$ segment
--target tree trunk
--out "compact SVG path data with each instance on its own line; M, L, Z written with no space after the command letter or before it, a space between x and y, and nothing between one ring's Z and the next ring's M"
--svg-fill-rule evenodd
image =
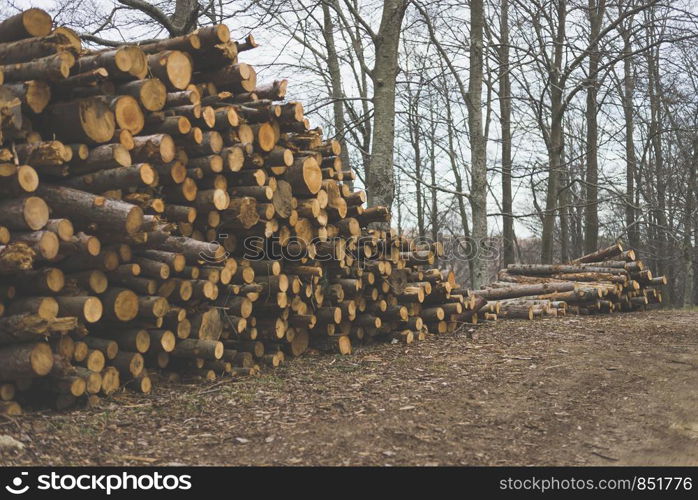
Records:
M684 263L684 271L685 275L682 304L685 307L692 305L693 297L693 276L695 272L693 265L694 246L693 237L693 222L695 201L696 173L698 161L698 138L693 140L693 154L689 166L689 177L686 196L686 205L684 209L683 228L684 231L682 255Z
M323 35L327 49L327 60L331 89L331 94L333 101L333 105L335 132L335 139L342 141L342 150L340 154L340 158L344 169L349 168L350 164L349 160L348 149L343 139L346 133L346 128L344 114L344 94L342 86L341 70L334 39L334 24L332 18L330 7L330 2L332 5L332 9L337 9L336 0L324 0L322 3L323 15Z
M560 257L562 262L566 262L570 260L569 249L569 228L569 222L570 188L568 187L569 181L569 166L567 163L564 147L563 149L562 156L562 166L559 174L560 182L562 187L559 191L558 201L560 206L559 219L560 217Z
M631 34L623 29L622 35L624 43L623 49L624 57L624 72L622 92L621 96L623 105L625 128L626 179L625 216L626 229L628 236L629 245L633 248L637 248L639 244L639 230L636 219L634 182L637 165L634 140L634 63L630 55L632 51Z
M468 93L470 101L468 108L468 123L470 135L471 159L471 187L470 200L472 216L472 238L477 250L474 260L472 279L472 286L479 289L487 280L487 272L488 262L485 258L482 250L487 238L487 185L486 140L483 131L482 100L483 68L483 54L484 6L482 0L472 0L470 5L471 25L470 56L470 67Z
M398 70L398 51L403 18L408 4L408 0L385 0L379 31L375 40L375 64L371 76L374 87L373 103L374 107L374 117L371 156L366 182L366 186L369 197L368 206L385 206L390 210L392 206L394 191L393 155L395 130L395 89Z
M668 228L665 207L664 164L664 154L662 142L661 88L658 57L655 49L647 52L648 72L648 85L651 117L649 127L649 136L655 160L654 170L656 178L655 190L657 198L656 207L653 211L657 226L656 233L658 258L656 268L659 274L664 274L665 270L664 260L667 256L666 245L666 233Z
M183 35L189 33L195 29L197 24L199 9L199 2L196 0L176 0L174 12L171 17L171 23L174 29L170 34L171 37Z
M439 225L438 218L439 214L438 205L436 171L436 145L434 141L429 141L428 147L429 161L429 169L431 189L430 190L431 201L430 222L431 242L433 243L438 240L438 233ZM436 137L436 120L433 113L433 106L431 106L430 113L430 137Z
M598 133L597 110L597 98L598 90L597 75L601 56L599 50L598 40L605 11L605 0L588 0L590 28L589 61L588 73L591 79L587 88L586 109L587 135L586 153L587 159L585 209L585 234L584 251L589 253L598 247L599 222L598 217Z
M450 100L447 93L448 87L444 78L445 105L447 121L448 141L449 152L448 152L451 169L454 175L456 191L463 192L463 180L456 161L457 155L455 148L454 128ZM458 208L463 234L463 240L466 244L459 242L457 243L467 250L472 247L468 244L471 242L471 234L467 216L464 196L458 196ZM468 265L469 275L472 277L474 270L474 257L471 252L467 252L466 257Z
M512 202L512 188L511 177L512 163L511 108L511 92L509 60L509 0L502 0L500 11L499 85L500 118L502 149L502 198L503 228L502 236L503 250L503 265L505 266L514 262L514 236Z
M549 77L551 84L551 120L548 149L549 163L545 210L543 218L542 243L542 249L541 262L549 264L553 262L554 244L554 234L558 195L558 182L563 146L563 133L562 128L564 115L562 82L560 77L563 65L566 15L566 0L558 0L557 7L557 32L555 38L555 45L553 67L549 68Z
M411 83L407 82L409 103L408 106L408 129L410 140L414 153L414 160L415 176L418 180L415 184L416 210L418 237L422 240L425 236L424 203L421 181L422 167L421 132L419 113L419 101L421 94L421 78L420 81L420 87L416 90L416 94L412 95Z

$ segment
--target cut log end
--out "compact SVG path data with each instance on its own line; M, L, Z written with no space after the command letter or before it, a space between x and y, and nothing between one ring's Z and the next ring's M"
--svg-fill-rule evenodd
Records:
M52 25L52 19L50 15L42 9L36 8L31 8L17 15L21 17L21 23L26 33L27 37L40 37L45 36L51 33Z
M352 348L351 341L349 336L340 336L337 343L340 354L345 355L350 355L352 352Z
M276 143L276 135L273 126L269 123L264 123L257 129L257 135L256 139L259 146L263 151L268 152L272 151Z
M51 291L56 293L62 290L65 285L65 277L63 273L60 269L55 268L51 268L46 271L45 275L45 279L46 287Z
M133 96L123 95L114 100L112 107L117 125L121 129L127 130L136 136L144 128L145 120L144 115L136 99Z
M141 103L146 110L151 111L156 111L160 110L165 106L167 97L167 90L164 84L158 78L153 78L145 81L140 88L139 97Z
M49 219L49 209L47 204L40 198L31 196L27 198L24 203L23 210L24 222L25 220L27 227L33 230L38 230L43 228L47 223Z
M93 323L97 321L102 317L103 311L103 306L101 301L96 297L88 297L85 301L83 307L83 316L86 321L90 323Z
M53 355L50 346L46 343L36 343L32 349L30 355L30 361L33 372L39 376L47 375L51 370L53 366Z
M143 210L137 206L133 206L129 211L125 223L125 229L128 234L133 234L139 232L143 224L144 216Z
M101 101L97 99L85 99L78 102L78 109L79 123L85 136L95 143L104 143L109 141L114 135L116 128L115 118L113 112ZM57 130L65 129L63 122L57 128Z
M138 300L138 296L130 290L120 290L117 295L116 299L114 300L113 307L114 313L117 319L121 321L131 321L137 316L139 307Z

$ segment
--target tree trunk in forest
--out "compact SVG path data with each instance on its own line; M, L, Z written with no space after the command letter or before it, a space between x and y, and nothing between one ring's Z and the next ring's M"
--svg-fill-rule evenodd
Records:
M511 127L511 92L509 60L509 0L502 0L500 18L499 79L499 95L502 150L502 200L503 222L503 263L505 267L509 264L514 263L514 237L512 203L512 153L511 148L512 144Z
M336 4L336 0L324 0L322 4L323 16L323 37L325 41L327 49L327 59L331 88L331 96L333 100L333 107L335 131L335 139L342 141L342 148L340 157L344 170L350 166L349 160L348 149L343 139L346 132L346 128L344 114L344 94L342 86L341 70L334 40L334 25L332 18L330 7L330 2L334 9L338 8ZM350 180L349 185L353 187Z
M562 128L564 114L562 84L560 76L562 71L564 49L566 14L566 0L558 0L557 9L557 31L555 39L555 45L553 65L549 70L549 77L551 84L551 122L548 147L549 165L545 211L543 219L541 262L547 264L553 263L555 221L557 208L558 192L558 182L563 146L563 137Z
M621 34L623 39L624 69L623 82L621 96L623 107L625 126L626 181L625 220L629 245L635 249L639 244L639 230L637 226L634 193L635 174L637 167L634 139L634 63L630 55L632 51L631 36L629 30L623 30Z
M560 255L562 263L570 260L569 249L569 216L570 194L570 190L567 186L569 181L569 167L566 160L565 150L563 147L562 158L562 166L559 175L561 189L559 191L559 198L560 240Z
M698 245L694 244L692 256L692 267L693 273L691 278L692 280L692 305L698 304L698 272L695 271L698 270ZM693 227L693 234L698 236L698 217L694 217L694 220L692 221ZM694 193L694 204L695 202L695 191Z
M542 253L541 262L549 264L553 262L555 217L557 208L559 172L561 167L561 161L563 145L562 144L562 114L560 106L553 105L554 113L551 126L549 157L549 171L546 192L546 203L543 221L542 244ZM558 91L553 90L551 94L558 94Z
M693 154L689 166L689 177L686 195L686 205L684 210L683 227L684 232L683 241L683 250L682 255L684 262L684 266L685 280L682 301L682 305L685 307L691 306L693 299L693 276L695 272L693 258L694 253L693 230L694 226L693 224L695 200L696 176L696 172L698 165L698 138L694 138L693 143Z
M398 70L398 51L403 18L408 4L408 0L385 0L380 27L375 40L375 64L371 76L374 87L373 103L374 107L374 117L371 156L366 182L369 206L386 206L390 211L394 196L393 154L395 130L395 89Z
M448 87L444 78L443 89L446 96L445 102L448 136L448 144L449 148L448 153L452 171L455 179L455 183L456 191L463 192L463 183L461 174L456 161L455 140L455 134L450 100L448 97ZM459 214L460 218L465 242L470 241L471 235L467 215L464 196L457 196ZM474 262L472 254L466 254L470 276L473 276L473 270Z
M665 267L664 260L667 256L666 247L666 233L668 228L667 224L665 195L664 168L664 154L662 142L661 89L658 55L655 50L651 50L647 52L648 74L648 88L651 117L649 127L649 135L654 155L654 171L656 178L655 186L657 199L657 205L654 211L657 227L656 233L658 258L656 267L658 274L664 274Z
M414 153L415 178L419 181L415 182L416 210L418 236L421 240L425 237L424 202L421 182L422 174L421 129L419 115L419 102L421 95L421 89L422 79L420 78L420 85L414 96L412 96L411 89L411 83L407 83L409 95L409 110L408 131L410 140Z
M472 286L479 289L487 280L487 271L488 263L482 250L487 238L487 185L486 140L483 131L482 100L483 68L483 55L484 5L482 0L472 0L470 7L471 25L469 86L468 91L470 102L468 109L468 123L470 135L471 157L471 190L470 199L472 215L472 238L477 249L478 253L474 261L474 271L472 277Z
M198 0L177 0L175 3L175 10L171 17L171 21L172 25L175 29L175 31L170 33L172 37L189 33L196 28L199 10L199 4Z
M431 140L428 145L430 181L432 188L430 189L431 201L430 221L431 243L436 242L438 238L438 217L439 213L438 206L438 202L436 186L436 144ZM430 111L430 137L436 137L436 122L433 113L433 105Z
M587 137L586 152L587 160L585 210L585 237L584 252L592 252L598 245L599 222L598 215L598 133L597 110L597 99L598 89L597 76L600 60L599 45L598 41L605 10L605 0L589 0L588 4L590 27L589 62L588 74L592 75L587 90L586 107Z

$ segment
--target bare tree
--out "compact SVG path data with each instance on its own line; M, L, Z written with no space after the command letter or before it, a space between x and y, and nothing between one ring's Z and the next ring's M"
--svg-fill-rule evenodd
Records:
M329 77L331 89L331 97L333 103L335 138L343 142L343 138L346 133L344 101L345 95L342 86L342 78L339 57L336 48L334 36L335 24L333 17L333 13L330 6L336 11L337 7L337 0L325 0L322 2L323 24L323 36L326 46L327 68L329 73ZM350 165L349 158L348 149L343 147L340 157L344 165Z
M472 237L476 245L484 245L487 238L487 188L486 139L483 128L482 104L484 24L485 20L483 0L470 0L470 20L471 28L469 81L468 94L470 98L468 108L468 120L470 135L471 163L471 171L472 181L470 198L472 214ZM485 284L487 279L487 264L484 257L476 259L471 285L475 288L479 288Z
M590 27L589 42L588 73L589 77L586 104L587 138L586 205L585 210L585 238L584 253L591 253L598 248L599 221L598 216L598 141L597 103L599 67L601 55L599 49L599 37L606 7L606 0L588 0L588 14Z
M365 22L375 48L375 63L370 75L373 82L373 113L374 117L371 156L366 177L369 205L383 205L390 208L393 202L395 185L393 169L395 128L395 88L398 69L398 52L402 23L408 3L408 0L385 0L379 30L375 34Z
M509 31L509 0L502 0L500 7L500 34L498 55L499 63L499 95L501 138L502 192L503 228L502 232L503 248L503 266L514 262L514 223L512 208L513 203L512 196L512 143L511 120L511 99Z

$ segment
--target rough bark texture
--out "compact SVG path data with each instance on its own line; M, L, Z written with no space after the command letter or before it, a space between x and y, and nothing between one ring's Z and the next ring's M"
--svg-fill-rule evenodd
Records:
M54 215L71 219L78 228L95 226L102 231L120 229L128 234L132 234L140 230L143 224L143 211L137 206L117 200L109 199L94 195L70 188L44 185L39 188L42 197L46 199L54 211Z
M77 318L73 317L67 317L48 319L41 318L37 315L29 313L21 314L0 318L0 345L13 344L13 343L38 341L50 336L54 333L63 334L77 327Z
M5 380L10 380L20 378L31 378L48 374L53 366L53 356L50 348L47 343L21 343L0 348L0 379Z
M624 29L621 33L623 40L624 64L623 83L621 94L623 108L625 128L626 179L625 219L628 236L628 241L631 247L636 248L639 244L639 229L636 223L636 210L634 204L635 180L637 165L634 138L634 111L633 107L634 91L634 63L631 55L632 49L631 34Z
M374 117L371 156L366 182L366 186L369 197L368 206L385 206L391 209L395 191L393 165L393 158L395 127L395 88L398 69L398 50L402 23L407 5L407 0L386 0L383 5L383 9L380 27L374 42L376 50L375 64L371 75L374 86L373 104L374 108Z
M555 221L557 208L559 172L562 166L561 162L564 138L562 129L564 115L562 83L560 78L563 63L566 15L566 0L558 0L557 7L557 32L555 38L555 46L553 60L553 65L549 70L549 79L551 83L551 122L547 147L549 156L548 177L546 196L545 211L543 215L542 248L541 262L546 263L553 263Z
M487 176L486 153L486 140L483 129L482 102L483 66L483 54L484 6L482 0L471 0L471 23L469 92L470 102L468 108L468 120L470 136L471 162L471 186L470 200L472 215L472 238L478 249L478 255L474 261L472 280L472 286L478 288L487 282L487 266L488 262L485 257L484 247L487 239Z
M511 115L511 88L509 70L509 0L502 0L500 13L499 84L500 119L502 148L501 152L502 174L502 198L503 228L502 232L503 262L505 266L514 262L514 232L512 212L512 152Z
M585 215L585 232L584 251L588 253L597 248L598 244L599 223L598 212L598 136L597 103L598 86L597 77L601 55L599 51L599 38L605 10L605 0L588 0L588 13L590 24L589 65L588 73L590 77L586 100L587 144L586 198Z
M330 4L336 9L336 0L325 0L322 5L323 13L323 37L326 42L328 70L330 78L331 92L333 103L335 134L335 138L341 141L346 133L344 114L344 93L342 87L341 71L334 39L334 26ZM345 168L350 167L348 149L343 145L340 155L341 162Z

